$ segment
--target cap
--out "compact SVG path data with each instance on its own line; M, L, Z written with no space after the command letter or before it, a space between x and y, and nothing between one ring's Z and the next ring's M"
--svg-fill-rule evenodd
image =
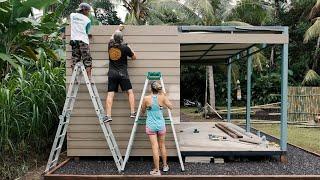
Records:
M91 6L87 3L81 3L78 8L77 10L79 11L82 10L91 10Z

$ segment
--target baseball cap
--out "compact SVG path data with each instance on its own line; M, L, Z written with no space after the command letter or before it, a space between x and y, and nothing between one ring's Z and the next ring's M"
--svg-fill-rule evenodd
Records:
M91 10L91 6L87 3L81 3L78 8L77 11L84 10Z

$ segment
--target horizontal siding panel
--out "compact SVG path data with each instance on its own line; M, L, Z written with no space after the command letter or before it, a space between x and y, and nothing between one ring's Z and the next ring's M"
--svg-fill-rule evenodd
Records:
M134 26L126 25L124 31L123 30L124 35L131 35L146 36L153 35L164 36L162 35L168 36L177 35L178 31L177 26L152 25L142 26ZM104 25L101 25L97 26L92 26L91 31L90 29L90 34L95 35L106 35L111 36L118 27L119 26L113 25L107 25L109 26ZM66 29L66 35L70 35L70 27L69 25Z
M100 125L96 125L92 124L94 125L70 125L68 128L68 132L71 133L75 132L77 133L81 132L82 133L102 133L102 129L101 129ZM133 124L133 120L132 119L132 124L125 125L113 124L111 122L111 126L112 130L115 134L118 133L123 133L127 132L128 134L128 139L129 139L131 131L132 131ZM139 125L137 129L137 132L145 132L145 126L143 125ZM167 125L167 132L170 133L172 132L170 125ZM128 122L130 119L131 118L128 118ZM116 118L113 120L116 121Z
M89 100L91 99L89 93L83 92L79 92L77 95L77 100ZM180 92L168 92L167 97L168 95L169 100L175 101L173 100L180 100ZM115 96L114 100L126 100L128 99L127 94L123 93L117 93ZM141 91L139 92L135 92L135 100L140 100L142 94ZM104 93L100 92L99 95L102 101L107 97L107 93Z
M168 93L173 92L180 92L180 82L174 84L170 84L165 82L164 81L166 90ZM107 82L103 83L96 83L96 87L97 87L99 93L106 93L107 91ZM144 82L140 82L142 83L132 83L134 93L135 92L142 92L143 88ZM84 92L88 93L87 87L83 84L85 83L83 81L81 84L78 92ZM150 84L148 87L147 94L150 93L150 89L149 91L150 86ZM116 94L118 95L126 92L122 92L120 91ZM67 83L66 85L68 86L69 84Z
M165 87L167 92L180 92L180 82L176 84L167 84L165 81ZM107 84L105 83L96 83L96 87L97 87L99 93L106 93L107 91ZM135 92L142 92L143 88L143 84L144 82L140 83L132 83L134 93ZM88 92L87 87L82 83L80 86L78 93L79 92ZM150 93L150 89L149 91L150 86L150 84L148 87L147 94ZM116 94L118 95L125 92L123 92L120 91ZM68 85L70 84L65 84Z
M99 125L99 121L97 117L93 114L90 114L86 116L72 116L70 123L72 125ZM115 116L118 114L113 114L113 118L112 125L133 125L134 121L134 119L129 118L128 113L126 113L126 116ZM173 116L173 119L177 119L179 116L178 112L174 114L178 114L177 116ZM167 113L164 113L164 117L168 117ZM145 115L141 115L141 117L145 117ZM118 111L117 109L116 111ZM129 113L129 110L128 111Z
M138 62L140 60L146 60L155 59L159 60L166 59L172 59L179 60L180 58L180 53L176 52L138 52L136 54ZM107 52L91 52L91 56L93 59L94 60L106 60L110 57L109 56ZM71 53L67 53L67 59L71 59Z
M170 84L179 83L180 81L180 77L178 76L164 76L163 79L166 84ZM134 84L140 83L144 83L146 78L145 76L131 76L130 79L131 83ZM94 82L97 84L106 84L108 79L108 77L106 76L94 76ZM66 83L70 83L71 76L66 76Z
M148 73L146 72L160 72L165 76L180 76L180 68L174 68L176 67L170 68L161 68L157 67L147 68L137 68L129 67L128 70L129 75L132 76L144 76ZM108 72L108 68L93 68L92 72L93 76L99 76L103 75L106 76ZM67 68L66 73L67 77L68 76L72 75L72 71L73 72L71 68Z
M88 99L89 100L81 100L76 101L74 105L74 109L92 108L93 108L93 106L92 101ZM128 100L117 101L117 99L115 99L112 108L115 109L122 109L129 108L129 104ZM174 107L174 109L178 109L180 106L180 101L171 101ZM138 106L139 102L140 101L136 101L136 106ZM102 104L103 102L103 106L105 106L105 102L103 99Z
M155 67L162 68L180 68L180 60L158 60L152 59L150 60L135 60L133 61L129 60L128 63L128 67L136 68L151 68ZM92 65L93 68L108 68L109 61L105 60L93 60ZM72 64L72 60L68 59L66 62L66 67L69 68L70 68Z
M94 117L96 114L94 109L92 108L88 108L90 109L74 109L72 112L72 116L75 117L83 116L84 117ZM115 117L124 117L129 116L130 110L129 112L129 108L127 109L114 109L113 107L112 112L112 116ZM172 115L174 116L178 116L180 115L180 111L176 110L172 111ZM167 116L167 112L165 110L164 112L164 116Z
M90 148L99 149L106 149L106 147L108 147L106 140L81 140L69 139L67 144L68 148L82 148L86 149ZM146 140L138 141L140 140L135 140L133 144L133 148L137 148L148 149L151 147L149 140L145 139ZM126 149L128 144L128 140L126 141L121 141L117 140L117 143L120 149ZM174 148L175 146L175 145L174 141L166 141L166 146L169 148Z
M112 156L110 150L106 149L76 149L68 148L67 155L70 156ZM130 156L152 156L152 152L151 148L149 149L132 149ZM170 156L177 156L177 154L176 149L167 149L167 155ZM120 149L122 155L124 156L126 151L126 149ZM130 160L129 159L128 164L130 164Z
M83 133L79 132L81 133L68 133L68 140L77 139L82 139L86 140L90 139L99 140L106 140L103 134L104 133ZM129 136L128 132L124 132L126 133L114 133L114 135L116 138L116 140L121 140L128 141L130 134ZM143 140L148 139L148 135L144 132L137 132L135 136L135 140ZM166 140L168 140L168 141L173 139L173 134L171 133L167 133L166 136Z
M165 85L169 98L173 103L176 108L172 111L174 123L180 123L180 44L178 42L178 34L177 27L152 26L144 27L146 26L132 27L128 26L124 32L124 41L128 43L137 53L138 60L134 61L128 60L128 70L135 94L136 98L136 109L138 105L145 80L146 73L150 71L158 71L163 73ZM105 139L86 87L82 82L78 93L67 134L68 146L68 156L111 156ZM109 63L107 49L107 43L117 26L94 26L92 30L93 37L90 43L91 52L93 59L93 75L102 103L105 104L105 99L107 92L107 74ZM115 97L112 111L113 121L111 125L112 130L123 154L124 154L128 143L134 120L129 118L129 107L127 94L124 92L118 92ZM137 131L136 138L131 155L134 156L152 156L151 147L148 137L145 133L145 125L139 125ZM169 155L176 156L176 151L174 143L172 131L170 125L167 125L167 146ZM72 73L71 67L71 48L68 44L67 49L67 60L66 65L67 69L66 76L67 87ZM70 38L68 29L66 39ZM149 94L149 85L147 94Z
M132 49L139 54L141 53L139 52L175 52L180 53L180 44L157 44L152 43L148 44L129 44ZM99 43L101 44L94 43L96 44L90 44L90 50L92 53L95 52L107 52L108 50L108 45L104 43ZM66 49L68 53L69 52L71 51L71 46L69 45L67 45Z
M133 44L149 44L153 43L162 44L178 44L179 40L178 36L154 36L156 35L148 36L125 36L124 34L124 43ZM110 40L110 36L97 36L93 35L91 39L89 39L89 44L105 44L107 45ZM70 37L66 37L66 40L67 44L70 40Z
M154 35L150 36L125 36L124 34L124 42L130 44L139 44L143 43L148 44L152 43L163 44L178 44L179 40L178 36L158 36ZM103 43L107 44L110 40L110 36L94 36L90 39L90 43Z

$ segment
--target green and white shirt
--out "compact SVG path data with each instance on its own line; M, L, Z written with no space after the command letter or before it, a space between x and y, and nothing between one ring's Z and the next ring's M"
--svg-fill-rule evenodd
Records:
M71 13L70 17L71 25L71 40L77 40L85 42L83 43L89 44L89 40L88 33L91 26L91 20L86 16L80 13Z

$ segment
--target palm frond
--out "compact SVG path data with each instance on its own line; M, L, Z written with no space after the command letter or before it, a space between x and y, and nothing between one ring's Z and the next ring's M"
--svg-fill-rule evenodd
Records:
M320 76L315 71L310 69L306 74L302 83L302 85L309 86L319 86L320 84Z
M317 18L317 19L313 25L307 30L304 36L304 43L308 43L309 41L319 37L320 35L320 18Z
M308 19L311 20L312 20L319 16L320 12L320 0L317 0L317 1L313 7L312 8L309 14Z

